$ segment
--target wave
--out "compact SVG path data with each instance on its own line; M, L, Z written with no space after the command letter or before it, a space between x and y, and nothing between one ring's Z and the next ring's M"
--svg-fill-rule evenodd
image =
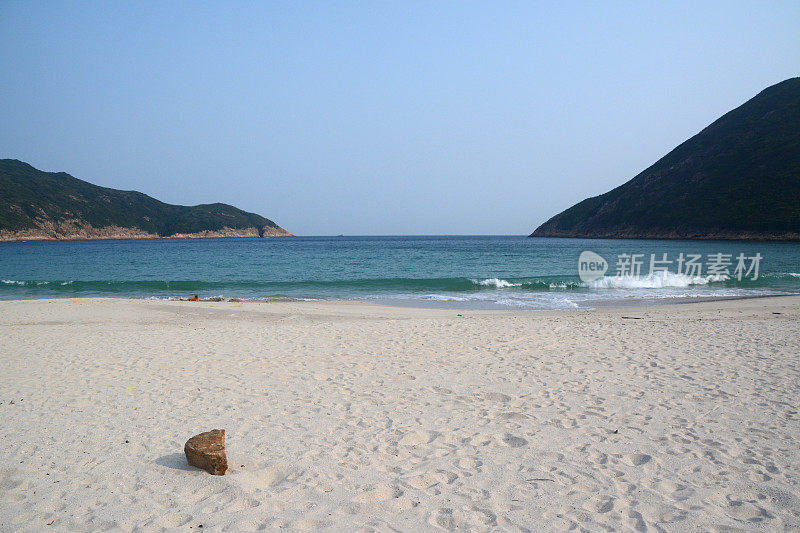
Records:
M538 291L574 289L582 287L581 283L577 281L573 281L563 278L571 278L574 276L550 276L536 279L516 279L513 281L497 278L488 278L480 280L476 279L469 279L472 283L478 286L496 289L504 289L517 288L528 291Z
M692 276L662 271L639 277L625 276L613 276L600 278L591 282L585 283L586 287L594 289L635 289L684 288L694 285L707 285L713 282L721 282L729 280L730 276L724 275Z
M439 291L448 292L471 292L489 289L520 288L524 290L548 290L556 288L572 288L579 287L580 283L562 279L570 276L556 276L551 278L510 280L495 278L478 279L468 278L380 278L340 280L259 281L255 280L210 281L188 280L175 281L141 280L54 280L50 281L34 280L2 280L3 285L14 287L24 287L30 289L75 291L108 291L112 292L125 291L212 291L224 289L238 291L321 291L325 292L338 290L363 292L374 291L402 291L425 292Z
M694 291L703 286L709 290L730 289L754 290L764 288L800 293L800 274L792 272L763 274L756 280L739 280L725 276L688 276L667 271L637 278L609 276L587 283L581 283L577 276L561 275L526 277L497 277L399 278L376 278L332 280L290 280L272 281L250 280L227 280L211 281L189 280L28 280L0 279L0 297L8 298L29 295L101 295L155 297L223 294L240 297L299 298L338 298L361 297L367 295L410 294L420 298L426 295L459 295L484 294L488 297L501 298L517 294L557 293L566 294L645 290L653 294L659 290L689 289Z
M520 283L513 283L503 279L493 278L489 278L482 280L471 280L472 282L482 286L486 286L498 288L502 288L517 287L523 285Z

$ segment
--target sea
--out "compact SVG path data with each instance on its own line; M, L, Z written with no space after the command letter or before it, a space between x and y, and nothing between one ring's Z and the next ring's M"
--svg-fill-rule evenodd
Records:
M529 238L522 236L338 236L249 239L183 239L33 242L0 242L0 299L88 297L159 299L185 299L197 295L200 299L268 302L290 300L361 300L387 304L466 309L573 309L791 294L800 294L800 243L727 241L620 240L548 238Z

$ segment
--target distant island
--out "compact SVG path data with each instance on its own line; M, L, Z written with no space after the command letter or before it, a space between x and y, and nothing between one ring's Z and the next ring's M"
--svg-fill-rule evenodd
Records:
M140 192L119 190L97 186L64 173L51 173L38 170L26 163L12 159L1 159L0 164L0 241L82 240L119 239L246 237L285 237L293 235L268 219L223 203L184 206L167 204Z
M800 240L800 78L791 78L768 88L741 106L731 111L673 150L653 165L626 183L602 195L584 200L550 219L535 230L529 237L688 239Z

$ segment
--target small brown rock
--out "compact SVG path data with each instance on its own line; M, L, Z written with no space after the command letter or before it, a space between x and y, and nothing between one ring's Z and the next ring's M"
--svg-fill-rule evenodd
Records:
M224 475L227 469L227 459L225 449L225 429L216 429L193 436L187 441L184 448L185 454L190 465L203 469L214 475Z

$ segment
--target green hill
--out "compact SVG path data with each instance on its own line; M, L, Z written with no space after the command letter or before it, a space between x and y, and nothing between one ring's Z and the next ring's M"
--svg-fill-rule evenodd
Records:
M533 237L624 238L800 240L800 78L791 78L768 88L741 106L731 111L673 150L653 165L626 183L605 194L584 200L550 219L532 233Z
M124 238L249 236L287 236L291 235L272 221L253 213L246 212L229 205L218 203L193 206L169 205L137 191L124 191L100 187L63 173L42 172L19 160L3 159L0 163L0 240L18 240Z

